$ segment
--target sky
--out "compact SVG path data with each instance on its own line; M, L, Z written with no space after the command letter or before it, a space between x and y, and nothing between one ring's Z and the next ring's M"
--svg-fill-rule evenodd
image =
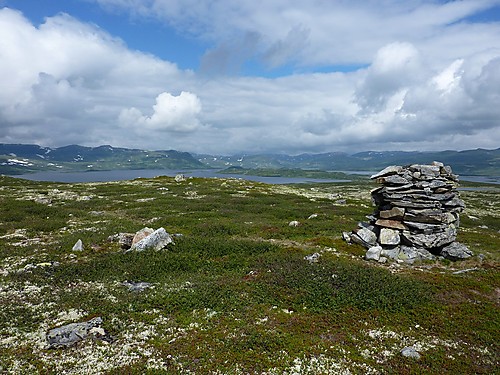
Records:
M105 145L153 150L175 150L219 155L269 153L284 154L404 150L409 151L462 150L479 148L494 149L500 147L500 0L111 0L0 0L0 143L31 143L49 147L77 144L88 146Z

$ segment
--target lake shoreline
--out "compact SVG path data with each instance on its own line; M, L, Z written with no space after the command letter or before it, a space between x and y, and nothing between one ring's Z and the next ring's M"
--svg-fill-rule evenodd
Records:
M300 177L261 176L245 174L233 174L223 173L224 169L209 168L211 169L197 169L193 170L187 169L141 169L119 170L93 171L68 172L52 171L37 172L18 175L6 175L10 177L34 181L75 183L124 181L139 178L152 178L160 176L174 177L178 174L183 174L187 177L216 178L234 178L266 183L275 184L326 183L334 183L351 182L351 180L339 179L331 179ZM465 175L460 177L460 180L466 182L480 183L500 185L500 176ZM375 171L327 171L330 172L340 172L348 174L367 176L377 172Z

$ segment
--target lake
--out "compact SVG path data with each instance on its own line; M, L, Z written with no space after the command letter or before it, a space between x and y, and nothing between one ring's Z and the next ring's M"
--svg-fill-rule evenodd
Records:
M287 184L312 183L345 182L349 180L327 179L318 179L302 177L269 177L219 173L220 170L209 169L199 170L181 170L150 169L146 170L123 170L101 171L75 172L65 172L49 171L11 176L13 177L36 181L64 182L69 183L94 182L102 182L128 180L139 178L150 178L160 176L168 176L173 177L178 174L183 174L188 177L219 178L234 178L271 184ZM500 176L460 176L461 180L465 181L495 184L500 184ZM376 173L376 171L343 171L341 172L364 175L370 175Z
M137 178L151 178L159 176L166 176L173 177L178 174L182 174L188 177L217 178L233 178L265 183L272 184L287 184L310 183L345 182L349 180L327 179L301 178L252 176L235 174L225 174L219 173L219 170L171 170L160 169L156 170L123 170L101 171L75 172L60 172L54 171L40 172L11 176L13 177L36 181L43 181L73 183L92 182L105 182L112 181L131 180Z

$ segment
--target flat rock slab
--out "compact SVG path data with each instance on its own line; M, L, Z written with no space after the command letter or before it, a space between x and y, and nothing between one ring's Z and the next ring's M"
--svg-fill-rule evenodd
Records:
M53 349L69 347L85 339L90 336L105 336L104 330L100 327L102 323L102 318L96 317L86 322L78 323L71 323L48 331L46 335L46 339L49 349Z
M146 289L153 288L153 284L146 282L134 282L126 281L121 284L126 287L127 287L129 291L134 292L142 292L146 290Z
M381 227L387 228L404 230L408 230L408 227L402 222L397 220L379 219L374 223L377 225Z
M377 179L377 178L386 176L393 175L400 173L402 171L402 167L400 166L389 166L387 167L378 173L371 176L371 179Z

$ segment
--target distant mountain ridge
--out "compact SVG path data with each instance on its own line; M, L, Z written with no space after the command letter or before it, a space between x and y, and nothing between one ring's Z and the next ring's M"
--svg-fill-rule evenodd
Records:
M12 175L46 170L77 171L131 169L192 169L240 167L250 169L295 169L333 171L378 171L389 165L425 164L436 160L452 166L454 173L466 175L479 175L500 176L500 148L492 150L481 149L461 151L439 151L435 152L401 151L369 151L352 154L337 152L314 154L305 153L293 156L281 154L260 154L256 155L242 154L230 156L224 156L201 154L193 154L173 150L161 151L149 151L137 149L119 148L108 145L89 147L75 145L53 148L23 144L0 144L0 173Z
M188 153L173 150L159 151L149 151L136 149L118 148L108 145L93 147L88 147L76 145L72 145L56 148L43 147L36 145L12 144L0 144L0 174L20 174L46 170L79 171L129 169L200 169L208 167Z
M485 175L496 176L500 175L500 148L494 150L476 149L477 150L424 152L388 151L379 152L369 151L351 154L336 152L317 154L302 154L293 156L278 154L256 155L247 155L243 154L230 156L196 155L198 159L211 167L224 168L235 166L246 168L267 168L314 169L328 171L378 171L390 165L424 164L439 161L452 166L455 173L467 175Z

